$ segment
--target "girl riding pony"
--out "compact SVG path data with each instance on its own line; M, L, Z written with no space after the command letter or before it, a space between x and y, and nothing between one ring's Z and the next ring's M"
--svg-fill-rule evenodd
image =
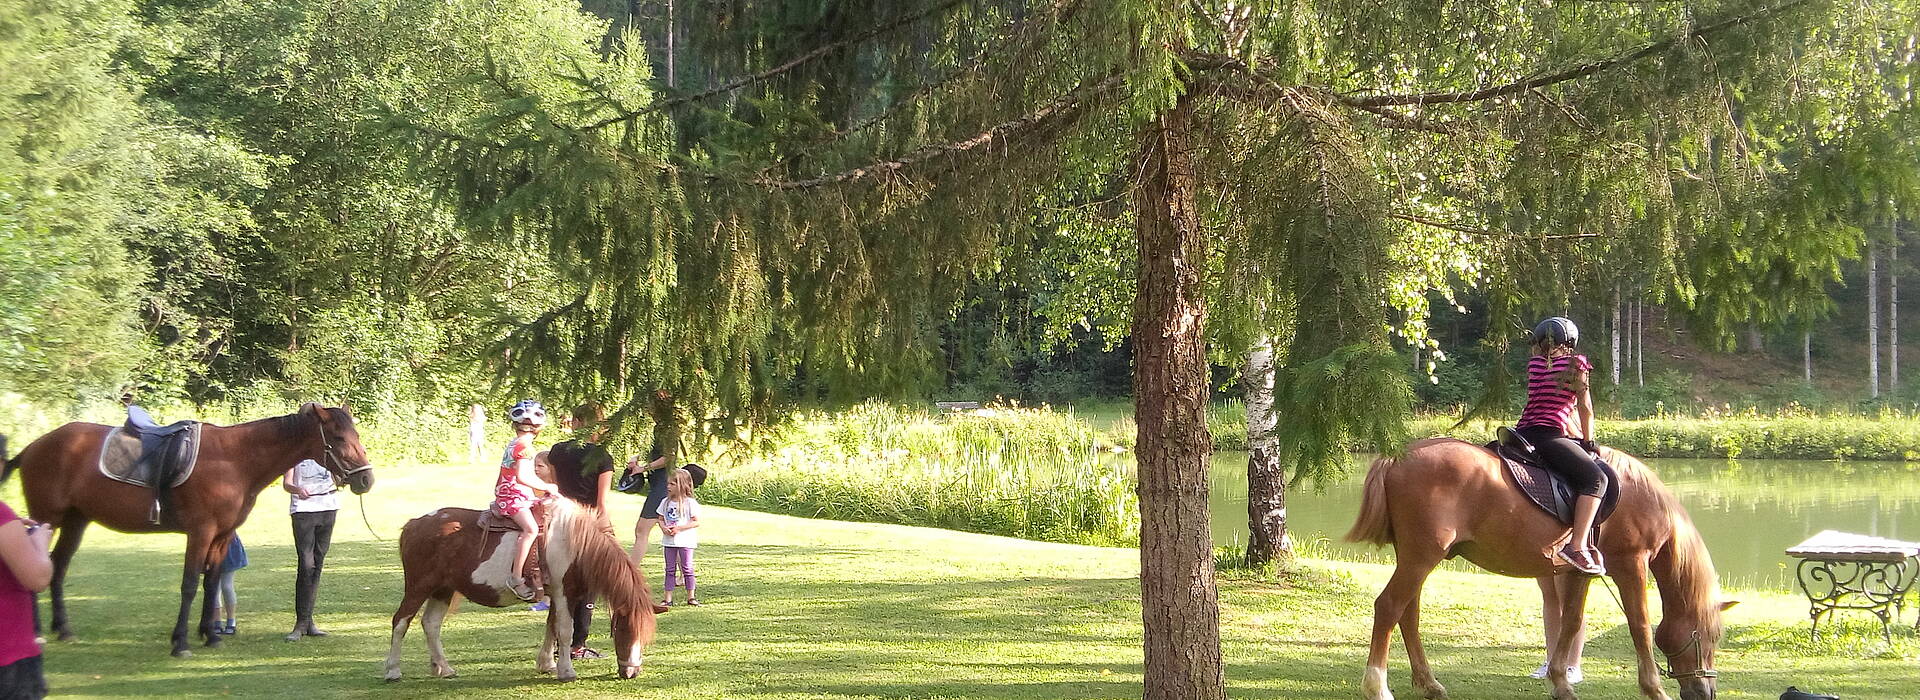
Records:
M1528 399L1515 431L1534 446L1543 466L1564 478L1577 496L1571 540L1560 554L1578 572L1596 577L1605 573L1599 553L1591 544L1590 536L1604 486L1604 476L1587 449L1593 436L1594 420L1588 381L1591 364L1585 356L1574 353L1579 331L1572 321L1563 317L1552 317L1540 322L1533 331L1531 345L1533 354L1528 363Z
M510 409L508 416L515 429L515 437L506 448L496 483L493 509L502 515L512 518L523 534L517 541L517 554L512 561L510 590L523 601L532 601L537 593L524 581L524 564L541 529L531 510L536 491L551 492L555 490L554 485L538 476L535 471L535 450L532 442L548 419L541 403L529 399L520 401Z

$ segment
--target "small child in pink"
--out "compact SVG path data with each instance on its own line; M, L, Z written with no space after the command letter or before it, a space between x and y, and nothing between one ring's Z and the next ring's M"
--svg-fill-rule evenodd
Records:
M522 400L510 410L509 415L516 432L514 439L506 448L496 483L493 509L502 515L512 518L523 533L517 542L518 552L512 561L510 589L522 600L532 601L537 594L524 580L524 563L540 531L540 527L531 510L536 491L551 492L555 490L554 485L536 475L534 439L547 421L543 405L531 400Z

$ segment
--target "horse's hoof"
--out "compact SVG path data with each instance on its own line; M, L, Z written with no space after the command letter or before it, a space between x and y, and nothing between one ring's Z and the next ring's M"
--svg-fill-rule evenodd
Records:
M223 638L218 635L212 635L205 641L204 646L210 648L220 648L223 644Z
M1440 684L1436 682L1429 686L1421 689L1424 698L1428 700L1442 700L1447 697L1447 690Z
M172 653L172 657L184 659L192 657L193 653L189 650L183 648L181 649L175 649Z
M72 631L61 631L57 636L58 641L63 642L71 642L76 641L77 637Z
M450 667L433 669L433 676L441 678L454 678L458 674Z

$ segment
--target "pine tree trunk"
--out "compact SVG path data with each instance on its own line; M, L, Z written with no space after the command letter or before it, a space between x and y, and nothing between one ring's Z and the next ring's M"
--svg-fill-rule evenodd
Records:
M1764 352L1765 348L1764 337L1758 325L1749 323L1745 330L1747 350L1749 353L1760 354Z
M1869 347L1869 392L1871 398L1878 398L1880 394L1880 363L1878 297L1878 250L1870 241L1868 245L1866 268L1867 276L1867 319Z
M1144 697L1150 700L1223 700L1224 684L1218 625L1218 598L1211 549L1208 470L1213 443L1204 418L1209 392L1209 371L1203 343L1206 312L1202 283L1207 247L1199 225L1192 148L1192 105L1185 96L1157 119L1144 138L1135 196L1138 279L1133 325L1138 477L1141 514L1141 571L1144 632Z
M1292 553L1286 530L1285 474L1279 461L1273 431L1277 423L1273 412L1274 366L1271 339L1263 338L1248 354L1243 370L1249 448L1248 461L1248 508L1250 539L1246 551L1248 565L1259 566L1276 561L1282 561Z

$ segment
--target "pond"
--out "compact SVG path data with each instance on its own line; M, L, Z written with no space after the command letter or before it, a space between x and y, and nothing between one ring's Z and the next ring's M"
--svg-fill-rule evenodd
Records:
M1681 500L1707 541L1724 587L1794 590L1793 574L1783 550L1821 530L1832 529L1907 540L1920 540L1920 472L1900 463L1743 460L1658 459L1649 463ZM1305 485L1286 494L1292 538L1317 556L1364 561L1391 561L1391 551L1341 542L1359 507L1361 478L1370 459L1357 459L1350 479L1319 491ZM1212 520L1216 544L1247 540L1245 452L1223 452L1215 455L1212 471Z

